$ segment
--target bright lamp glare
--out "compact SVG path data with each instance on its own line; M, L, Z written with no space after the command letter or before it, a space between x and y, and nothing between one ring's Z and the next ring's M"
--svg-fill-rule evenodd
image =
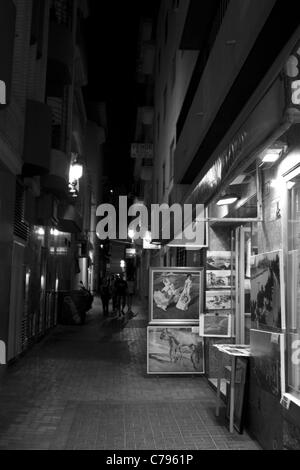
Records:
M72 182L73 182L80 179L82 177L83 173L83 167L82 165L78 163L75 163L70 166L69 177L69 181Z
M143 237L146 242L151 243L152 239L152 236L150 231L146 231L145 236Z
M287 184L287 189L289 190L293 188L296 183L291 181L288 181Z
M277 161L280 156L280 151L273 151L266 153L262 160L265 163L273 163Z
M135 234L134 230L133 229L129 229L128 232L128 234L129 238L133 239Z
M228 205L232 204L237 201L238 198L236 197L225 197L227 196L224 197L217 202L217 205L221 206L224 205Z

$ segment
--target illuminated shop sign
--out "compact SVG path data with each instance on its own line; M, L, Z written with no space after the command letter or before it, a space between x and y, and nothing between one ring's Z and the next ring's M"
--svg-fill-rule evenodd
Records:
M285 67L286 92L287 106L287 112L293 116L297 115L298 119L300 116L300 44L299 42L289 57Z

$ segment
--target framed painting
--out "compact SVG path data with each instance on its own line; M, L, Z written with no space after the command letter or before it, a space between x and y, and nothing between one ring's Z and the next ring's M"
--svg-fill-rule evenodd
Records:
M251 370L251 375L257 383L258 387L268 392L274 396L280 398L285 391L285 372L284 349L284 334L267 331L257 330L251 329L250 334L251 358L252 365Z
M244 432L243 431L244 417L247 380L248 368L248 359L238 357L236 360L235 374L234 395L234 420L233 420L235 429L240 433ZM228 381L226 385L226 417L229 422L230 410L230 382Z
M147 327L147 374L204 374L204 338L199 336L199 327L175 325L174 326L166 325L152 325Z
M206 269L209 270L232 270L233 268L233 262L232 255L231 251L207 251L206 264Z
M232 300L231 291L229 290L216 290L212 291L206 291L206 310L228 310L232 309Z
M150 324L165 323L176 323L193 324L198 323L200 313L203 309L203 268L186 268L172 267L170 268L150 268L149 285L149 308Z
M232 279L232 275L231 270L207 270L206 273L206 288L209 289L226 289L230 288L232 283L234 283L234 279Z
M231 337L231 313L215 312L214 313L200 314L200 335L208 337Z
M259 254L252 257L251 274L251 288L250 303L252 327L256 329L277 331L285 328L285 300L284 287L283 264L283 255L282 250Z

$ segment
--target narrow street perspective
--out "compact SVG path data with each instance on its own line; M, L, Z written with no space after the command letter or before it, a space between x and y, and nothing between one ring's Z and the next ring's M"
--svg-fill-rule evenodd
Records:
M99 464L113 465L112 456L139 458L142 467L157 452L172 459L167 464L189 464L183 459L191 452L193 466L202 460L203 451L219 451L215 456L231 458L229 451L277 451L300 450L300 2L281 0L0 0L0 453L12 450L98 450Z
M259 449L258 445L246 435L230 435L224 424L224 415L219 420L215 416L215 396L203 377L148 377L146 371L146 337L147 313L140 304L135 306L138 315L121 323L114 316L109 319L103 318L99 302L97 298L84 326L63 326L58 328L9 370L5 385L0 389L0 449L37 449L138 450L148 449L191 450L201 449L220 450Z

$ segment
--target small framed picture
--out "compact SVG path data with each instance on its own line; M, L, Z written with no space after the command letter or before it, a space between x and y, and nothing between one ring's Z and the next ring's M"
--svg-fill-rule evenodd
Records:
M208 337L231 337L231 313L215 312L213 313L200 314L200 335Z
M173 324L176 323L193 324L198 323L200 311L203 311L203 268L198 268L167 267L163 268L150 268L149 284L149 306L150 324L167 323Z
M233 268L233 264L232 255L231 251L208 251L207 254L206 262L206 266L207 270L230 270Z
M215 290L213 291L206 291L206 309L209 310L228 310L232 309L232 300L231 291L229 290Z
M206 273L206 285L207 289L229 289L234 281L232 278L232 274L231 270L207 270Z

